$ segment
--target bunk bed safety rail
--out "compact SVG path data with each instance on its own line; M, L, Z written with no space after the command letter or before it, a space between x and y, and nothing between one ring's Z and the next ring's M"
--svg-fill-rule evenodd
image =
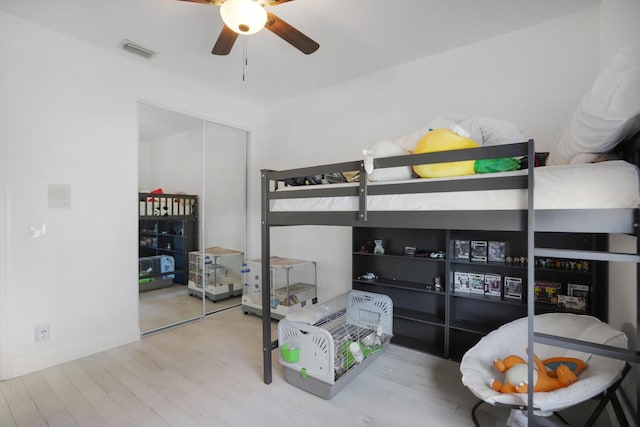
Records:
M364 160L278 171L262 170L262 177L268 189L266 196L267 215L270 211L270 201L280 199L315 198L350 196L358 197L357 221L366 222L368 218L367 211L367 195L382 195L463 191L505 190L512 189L527 189L527 175L489 176L476 175L472 178L462 179L440 180L419 179L412 183L378 182L374 185L368 183L366 171L364 169ZM525 142L495 146L490 146L457 150L380 158L374 159L375 169L470 160L486 159L504 157L524 157L533 151L533 139ZM299 177L345 172L359 171L360 176L358 186L320 185L305 186L304 191L278 191L278 182Z

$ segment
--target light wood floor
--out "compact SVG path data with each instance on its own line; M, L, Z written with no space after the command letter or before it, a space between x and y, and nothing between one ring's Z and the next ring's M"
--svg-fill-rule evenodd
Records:
M203 312L203 302L201 298L189 295L187 286L178 284L171 285L173 286L143 292L139 293L139 317L140 331L145 332L186 320L202 316ZM207 298L204 302L204 310L208 313L219 311L234 306L239 306L241 303L241 296L237 296L224 299L214 302Z
M393 345L331 400L324 400L288 384L277 360L277 352L273 351L273 383L267 386L262 382L261 317L243 314L240 308L232 308L190 324L148 336L137 342L13 379L0 382L0 426L242 426L354 426L371 427L394 426L471 426L470 409L476 400L462 384L457 363ZM484 406L479 414L483 426L504 426L508 415L507 410Z

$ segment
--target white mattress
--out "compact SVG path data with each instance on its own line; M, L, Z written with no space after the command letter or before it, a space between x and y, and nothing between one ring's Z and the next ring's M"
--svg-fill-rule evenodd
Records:
M534 201L535 209L607 209L640 207L640 174L636 166L624 161L610 161L597 163L537 167L534 173ZM367 207L369 211L404 211L453 210L514 210L527 208L527 190L511 190L465 191L460 192L383 195L368 196ZM358 211L358 198L353 196L322 197L287 199L279 199L271 201L271 211L277 212L316 211ZM473 177L482 177L527 174L526 170L495 174L481 174ZM299 186L297 187L286 187L277 191L304 191L318 186ZM357 182L350 184L328 184L332 186L357 186ZM403 182L420 182L419 178ZM386 183L369 183L370 186L381 185ZM444 180L471 178L466 176Z

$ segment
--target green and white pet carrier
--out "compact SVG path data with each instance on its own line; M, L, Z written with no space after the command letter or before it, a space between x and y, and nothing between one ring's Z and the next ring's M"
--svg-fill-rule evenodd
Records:
M280 353L279 360L285 371L285 377L288 382L311 393L326 399L330 399L364 369L388 346L393 330L393 307L391 299L385 295L352 290L325 303L306 306L288 315L278 323L278 332Z

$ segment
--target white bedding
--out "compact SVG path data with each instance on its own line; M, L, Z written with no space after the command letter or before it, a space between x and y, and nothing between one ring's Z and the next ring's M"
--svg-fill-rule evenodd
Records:
M607 162L540 167L535 169L534 176L535 181L534 198L535 209L599 209L632 208L640 207L640 198L639 173L637 167L625 161L609 161ZM368 196L367 207L369 211L472 210L514 210L527 208L527 190L511 190L466 191L460 192L383 195ZM271 200L271 211L278 212L315 211L358 211L358 198L354 196L343 197L321 197ZM318 186L286 187L277 191L304 191ZM504 176L508 174L527 174L526 170L495 174L484 174L475 176L486 177L495 175ZM338 185L354 186L359 184L329 184L333 187ZM467 177L445 178L445 180L471 178ZM387 183L369 183L370 186L389 184ZM419 182L420 178L403 182Z

